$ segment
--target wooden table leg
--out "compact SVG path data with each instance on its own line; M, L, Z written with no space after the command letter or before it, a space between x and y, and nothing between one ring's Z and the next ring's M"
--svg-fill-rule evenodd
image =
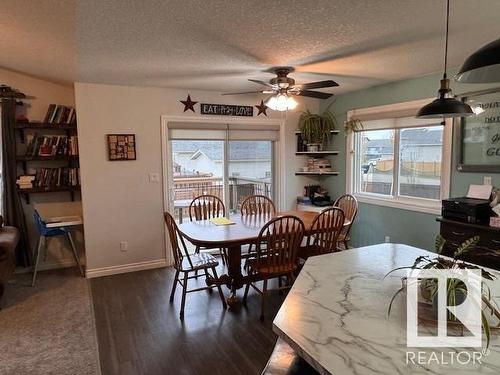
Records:
M230 288L231 292L230 296L227 298L227 302L230 308L238 303L238 299L236 295L236 291L241 288L244 284L243 276L241 270L241 246L239 245L228 247L228 258L227 262L228 268L228 287Z

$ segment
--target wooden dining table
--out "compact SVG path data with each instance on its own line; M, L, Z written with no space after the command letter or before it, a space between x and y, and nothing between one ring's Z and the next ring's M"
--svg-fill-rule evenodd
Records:
M237 302L236 291L245 285L248 277L243 275L241 270L242 246L256 243L261 229L270 219L278 216L293 215L299 218L303 221L305 228L305 234L309 234L314 218L320 213L307 211L284 211L278 212L273 215L244 215L238 214L230 215L229 219L235 224L225 225L216 225L208 220L184 222L178 225L179 230L184 237L196 246L207 249L227 248L227 258L228 273L220 276L218 280L209 280L208 283L213 283L218 282L227 286L232 291L227 300L229 306L234 306Z

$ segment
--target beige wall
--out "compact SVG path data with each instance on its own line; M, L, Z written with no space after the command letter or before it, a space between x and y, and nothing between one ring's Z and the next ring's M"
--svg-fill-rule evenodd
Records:
M162 184L148 182L148 173L162 173L161 115L178 115L189 116L192 112L183 113L183 105L178 101L187 98L188 91L183 90L75 83L79 138L85 230L85 238L88 276L96 276L165 265L164 227L162 215L163 207L163 195ZM317 112L319 105L317 100L305 100L294 114L289 114L286 124L285 153L283 157L285 180L285 208L293 207L295 197L310 180L294 175L295 168L305 162L303 158L294 155L296 138L293 133L297 126L298 112L306 107ZM137 141L137 161L108 162L105 135L109 133L135 133ZM189 91L193 100L200 102L256 105L261 98L244 96L234 97L222 96L218 93L205 91ZM120 241L128 241L128 252L120 251ZM281 114L269 110L270 117L281 118ZM199 105L196 109L199 116Z
M53 103L74 106L74 90L72 86L66 86L3 69L0 69L0 83L22 91L30 98L25 101L24 107L16 107L17 115L23 114L30 120L41 121L45 116L49 104ZM48 242L49 254L46 260L41 258L40 269L44 269L65 266L72 266L74 262L66 240L61 240L54 238ZM35 248L38 238L38 234L34 226L33 219L33 204L40 202L55 202L69 200L69 193L46 193L42 194L31 194L29 206L23 201L23 206L25 213L30 238L31 246ZM75 235L77 246L82 253L83 251L83 235L82 231L77 229ZM49 166L46 162L42 163L30 162L28 168L34 168L44 166ZM60 162L51 162L49 167L56 167L60 166ZM23 151L23 146L18 144L20 155ZM18 173L23 173L20 169Z

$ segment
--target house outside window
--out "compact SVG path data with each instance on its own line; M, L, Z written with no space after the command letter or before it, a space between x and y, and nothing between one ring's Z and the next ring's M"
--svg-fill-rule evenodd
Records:
M349 134L347 141L348 156L347 161L347 191L356 196L361 202L436 214L440 212L441 200L449 196L452 121L444 123L437 119L415 119L414 114L420 107L420 101L412 102L350 111L347 117L360 119L364 127L362 131Z

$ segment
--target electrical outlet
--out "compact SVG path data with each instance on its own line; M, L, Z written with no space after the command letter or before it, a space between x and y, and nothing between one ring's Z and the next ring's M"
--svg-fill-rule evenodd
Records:
M483 184L486 185L487 185L491 186L492 184L492 177L490 176L484 176L483 180Z
M385 243L390 243L391 241L390 236L385 236L385 240L384 238Z
M123 253L124 252L128 251L128 242L124 241L120 242L120 249Z
M160 181L160 177L159 173L149 173L149 182L152 183L159 183Z

